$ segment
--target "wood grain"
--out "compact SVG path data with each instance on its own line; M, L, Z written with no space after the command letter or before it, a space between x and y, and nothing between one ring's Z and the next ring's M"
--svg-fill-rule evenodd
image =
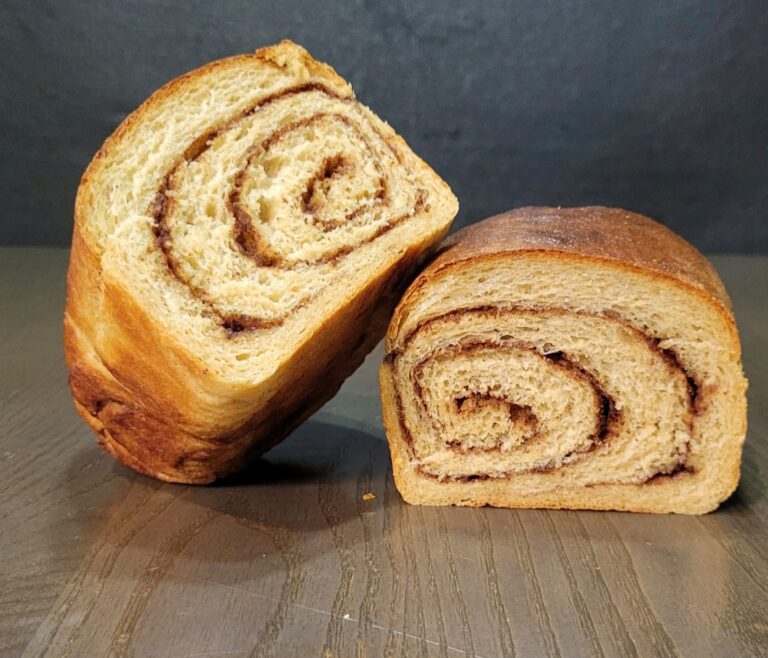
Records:
M718 512L702 517L410 507L402 503L392 483L375 382L378 350L323 410L235 482L206 489L162 484L127 471L102 453L71 407L61 347L61 317L67 252L62 250L0 249L0 557L0 655L17 656L487 656L751 656L768 655L768 509L763 485L768 457L768 257L722 257L714 260L734 298L750 385L750 428L740 489Z

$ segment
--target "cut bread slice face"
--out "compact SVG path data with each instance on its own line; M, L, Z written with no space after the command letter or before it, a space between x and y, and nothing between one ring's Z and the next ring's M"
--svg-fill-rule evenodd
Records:
M169 481L205 483L235 471L276 442L329 398L381 337L399 293L435 243L446 233L459 205L448 187L386 123L357 101L349 84L294 43L284 43L212 63L167 84L130 115L106 142L87 169L77 195L65 323L65 339L71 386L78 410L98 434L104 448L135 470Z
M619 209L595 208L525 208L486 220L452 235L441 255L418 276L397 308L388 331L385 361L380 370L382 402L396 485L407 502L418 504L625 510L629 511L699 513L715 509L737 486L746 427L746 382L742 373L739 338L726 291L713 268L701 254L673 232L647 218Z

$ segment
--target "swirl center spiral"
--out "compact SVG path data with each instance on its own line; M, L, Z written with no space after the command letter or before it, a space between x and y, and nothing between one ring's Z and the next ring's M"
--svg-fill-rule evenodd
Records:
M322 291L322 277L306 277L307 268L329 269L360 247L420 212L427 204L427 192L418 185L418 179L401 158L397 145L384 137L361 106L316 84L286 90L257 102L251 108L194 141L185 151L185 157L167 174L151 208L157 239L173 275L203 301L230 334L282 324L288 315Z
M390 355L396 377L399 412L411 457L423 474L443 479L503 478L511 474L567 472L585 484L641 481L647 472L670 472L684 463L691 435L693 411L692 393L683 370L641 333L617 318L556 308L509 308L460 310L422 322L408 336L401 351ZM646 386L654 386L660 394L655 408L633 404ZM661 445L647 440L660 431L673 440Z

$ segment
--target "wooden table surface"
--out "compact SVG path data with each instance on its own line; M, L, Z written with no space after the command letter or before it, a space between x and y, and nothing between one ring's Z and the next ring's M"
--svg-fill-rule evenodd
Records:
M0 255L0 654L12 656L390 656L597 656L768 656L768 505L764 484L768 467L768 257L722 257L713 259L733 296L750 382L750 429L744 453L743 479L737 492L718 512L702 517L636 515L617 513L407 507L394 489L381 422L375 374L380 354L377 350L326 407L234 484L203 488L163 484L126 470L102 452L70 403L61 343L66 250L4 249Z

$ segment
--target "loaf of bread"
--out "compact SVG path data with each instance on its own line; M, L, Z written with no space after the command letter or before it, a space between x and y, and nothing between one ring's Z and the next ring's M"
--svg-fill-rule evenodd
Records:
M624 510L644 512L704 513L713 509L737 487L746 423L746 382L742 374L739 340L727 293L711 264L685 240L650 219L623 210L593 208L526 208L500 215L458 232L448 240L445 251L416 278L395 311L386 340L386 356L380 374L383 411L397 487L406 501L417 504Z
M211 63L164 86L128 117L104 145L85 172L77 197L65 320L65 340L71 387L78 411L98 434L101 445L123 463L141 472L170 482L206 483L232 472L270 447L327 400L381 338L398 297L430 247L444 235L457 211L457 201L446 184L381 120L355 99L350 85L296 44L284 42L254 53Z

